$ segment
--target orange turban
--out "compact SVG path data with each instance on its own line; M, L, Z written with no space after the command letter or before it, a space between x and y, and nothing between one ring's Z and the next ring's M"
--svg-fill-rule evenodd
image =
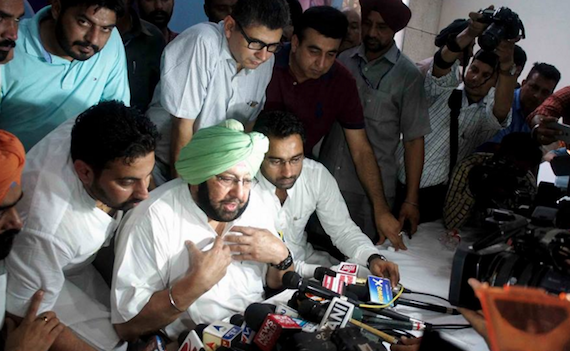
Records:
M10 133L2 130L0 130L0 201L2 201L14 182L20 184L22 170L25 162L25 151L23 146L17 137Z

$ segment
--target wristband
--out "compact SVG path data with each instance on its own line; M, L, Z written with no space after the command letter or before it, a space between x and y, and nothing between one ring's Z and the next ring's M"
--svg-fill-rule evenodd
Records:
M381 259L383 261L387 261L386 257L382 256L384 255L377 254L373 254L368 258L367 263L367 268L370 269L370 265L373 260L377 258Z
M454 63L454 60L453 62L449 62L445 61L442 57L442 49L441 49L437 51L434 56L434 65L441 69L448 69L452 67Z
M292 265L293 261L291 253L289 249L288 250L288 255L283 261L278 264L275 264L271 263L270 265L275 268L282 271L287 269Z
M171 284L168 289L168 295L171 306L179 312L181 313L186 311L181 309L176 305L176 304L173 298L172 294L172 290L173 286Z

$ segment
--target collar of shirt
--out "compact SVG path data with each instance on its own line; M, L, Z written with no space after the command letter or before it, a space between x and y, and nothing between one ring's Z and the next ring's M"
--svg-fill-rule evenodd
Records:
M202 222L202 225L210 229L212 233L217 234L214 229L210 226L208 222L208 218L206 214L198 205L195 201L188 186L186 184L185 188L187 189L188 204L190 212L195 214L199 221ZM223 231L222 236L228 233L232 227L238 224L240 217L230 222L226 222L226 225Z
M297 79L291 71L289 67L290 61L291 44L287 42L283 47L275 56L275 60L274 69L278 69L284 71L286 71L288 76L295 82L297 82ZM328 72L323 75L317 79L310 79L304 82L298 84L304 84L317 81L318 82L322 80L327 80L332 78L334 74L335 66L337 65L337 61L335 58L335 63L331 67Z
M392 65L395 65L399 57L399 50L394 41L392 47L382 56L369 62L367 58L364 44L361 44L354 52L351 56L353 58L359 58L365 62L366 64L370 64L375 65L383 60L389 61Z
M224 31L224 21L220 21L217 25L219 30L221 34L222 39L220 57L221 60L226 60L230 64L237 68L237 62L233 56L230 50L228 41ZM245 68L236 74L248 75L254 71L251 69Z
M48 64L70 65L76 62L83 62L76 60L70 61L55 55L50 54L45 48L41 41L40 30L40 22L45 18L51 14L51 6L46 6L30 19L21 24L21 26L26 28L21 29L23 34L23 43L22 44L26 53L44 59ZM23 32L27 31L27 33Z
M256 178L258 181L259 186L264 190L265 190L269 191L272 195L272 196L276 198L278 196L275 194L277 187L270 182L270 181L266 179L260 170L257 174ZM291 199L291 202L295 195L295 191L297 184L300 180L301 179L302 171L292 188L288 189L287 192L287 200Z

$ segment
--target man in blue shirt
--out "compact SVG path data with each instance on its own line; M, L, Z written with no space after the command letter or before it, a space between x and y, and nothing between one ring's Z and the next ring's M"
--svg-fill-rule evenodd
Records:
M505 135L515 132L531 132L526 121L526 117L545 101L553 92L561 77L560 72L553 66L549 64L536 62L533 66L526 79L523 80L520 88L515 90L512 108L512 120L510 125L506 128L499 131L489 142L499 144Z
M46 135L66 120L77 115L93 105L103 100L119 100L128 105L130 101L130 96L124 47L119 34L115 27L117 18L124 10L123 0L102 1L70 0L56 0L51 7L44 8L31 19L22 21L20 25L15 51L18 58L5 65L3 69L0 115L0 128L15 134L28 150Z

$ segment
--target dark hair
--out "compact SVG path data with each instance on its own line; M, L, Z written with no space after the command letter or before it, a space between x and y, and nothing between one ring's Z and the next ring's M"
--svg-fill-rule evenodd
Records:
M456 19L450 24L446 27L441 30L434 40L434 44L438 47L442 47L447 44L448 40L450 36L455 36L460 33L467 28L469 24L468 20L464 19Z
M535 62L526 79L530 79L535 72L539 74L546 79L555 81L557 84L561 78L561 74L559 70L555 66L545 63Z
M294 28L298 26L303 12L302 6L298 0L287 0L288 5L289 7L291 24Z
M524 67L527 61L527 55L525 51L520 46L515 44L514 48L513 57L514 64L517 66L522 67L521 72Z
M285 0L238 0L233 9L231 15L234 20L244 27L248 27L254 25L261 25L273 30L282 29L289 23L289 9Z
M158 132L155 125L135 107L127 107L120 101L106 101L91 107L78 116L71 133L71 156L73 161L82 160L97 171L103 170L108 163L121 158L126 164L130 164L138 158L145 156L155 150L158 137Z
M284 138L297 134L301 136L304 143L305 139L305 131L302 123L296 116L289 112L283 111L264 111L259 116L254 126L253 130L269 137Z
M316 6L308 9L303 13L299 21L299 25L294 27L294 34L298 37L299 41L303 41L303 36L306 29L310 28L315 30L326 37L336 39L343 39L347 33L348 27L348 21L346 16L342 12L335 8L328 6Z
M61 5L61 13L63 13L68 9L72 7L81 6L88 6L86 7L95 6L98 8L105 8L110 10L116 13L117 18L123 16L125 12L125 5L124 0L59 0Z
M497 68L499 63L499 59L497 55L493 52L482 50L480 50L474 55L473 60L477 60L482 62L492 67L493 71L494 72Z

